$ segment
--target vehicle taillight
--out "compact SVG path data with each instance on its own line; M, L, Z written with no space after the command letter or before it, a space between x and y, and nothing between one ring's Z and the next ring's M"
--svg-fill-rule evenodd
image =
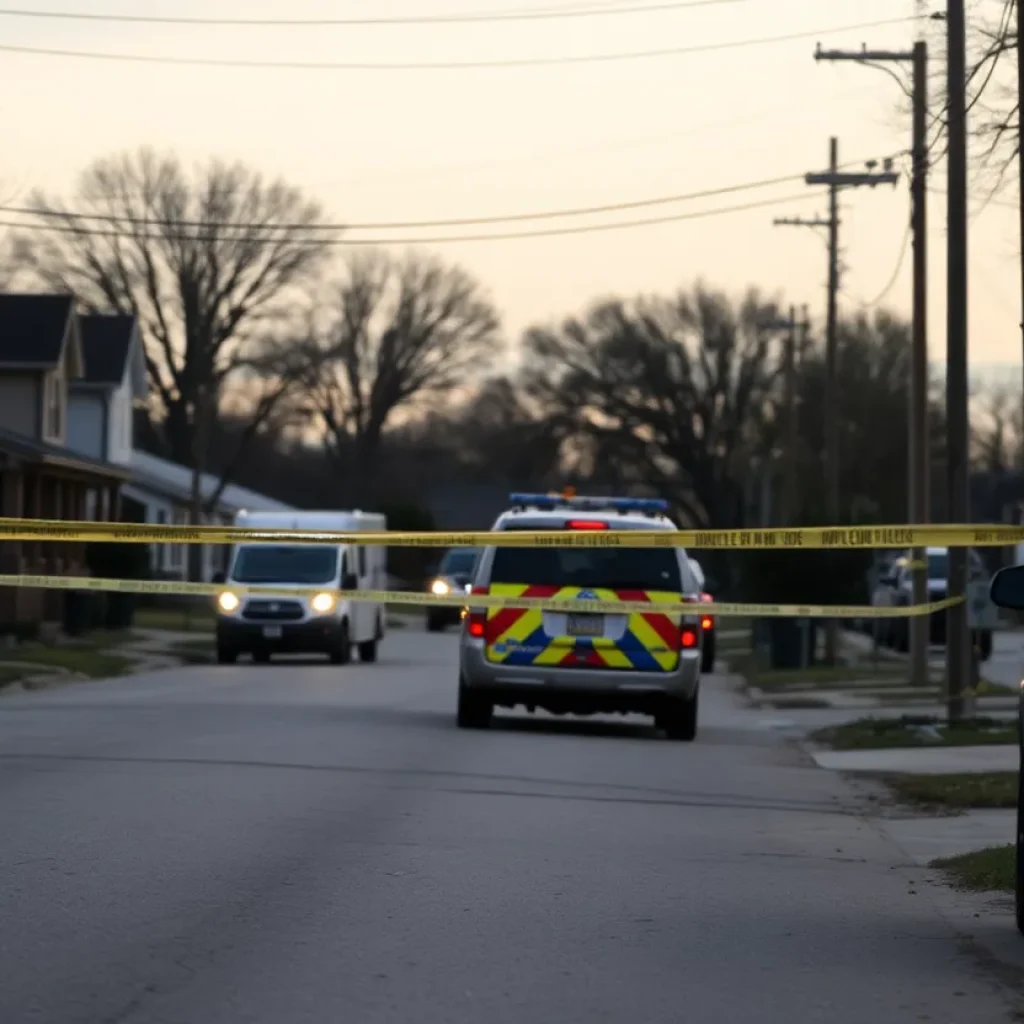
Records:
M566 527L573 530L608 530L608 525L605 521L589 520L571 520L567 522Z
M467 608L463 611L463 616L466 621L466 626L469 636L476 638L484 638L486 634L487 615L486 611L473 611ZM476 586L471 588L470 593L479 595L488 593L488 587Z
M703 617L701 623L701 628L704 630L713 630L713 619L710 617Z
M690 628L684 628L681 633L681 646L685 649L690 649L697 646L698 639L696 631Z

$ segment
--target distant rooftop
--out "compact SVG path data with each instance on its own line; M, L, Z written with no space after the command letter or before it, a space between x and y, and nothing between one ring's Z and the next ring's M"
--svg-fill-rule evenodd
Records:
M27 368L45 368L55 366L60 359L74 309L74 300L71 295L51 294L0 294L0 367L23 366Z
M136 450L132 454L133 483L143 489L155 491L178 501L190 501L192 492L192 470L186 467L151 454ZM223 510L234 513L242 510L296 512L294 507L244 487L230 484L225 487L220 499L220 505ZM204 498L209 498L215 491L220 479L212 474L203 474L201 478L201 491Z

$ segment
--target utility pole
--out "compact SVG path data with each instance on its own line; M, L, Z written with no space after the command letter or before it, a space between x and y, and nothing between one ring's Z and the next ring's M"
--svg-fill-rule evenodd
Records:
M802 334L810 328L806 320L797 322L795 307L791 305L789 315L789 330L785 352L785 371L786 435L784 455L785 460L781 517L782 525L790 526L795 524L798 510L798 460L799 414L797 398L797 363L798 331Z
M1016 26L1018 111L1018 148L1022 149L1020 140L1024 135L1021 128L1024 123L1024 59L1024 17L1022 17L1023 0L1016 0ZM1021 255L1020 263L1021 281L1022 313L1024 313L1024 156L1019 151L1018 156L1019 184L1019 208ZM1020 326L1024 333L1024 318Z
M799 412L797 400L797 361L798 351L802 353L805 338L810 326L807 316L807 307L803 306L803 319L797 320L796 306L790 305L788 318L779 318L762 325L767 328L787 331L783 363L783 404L786 410L782 454L783 463L782 490L778 508L778 525L790 526L795 524L798 510L799 423Z
M947 0L947 95L948 117L947 273L947 368L946 393L948 472L948 518L950 523L968 523L970 514L968 469L969 449L968 372L968 268L966 58L965 0ZM963 600L947 612L947 715L952 722L964 717L964 693L970 677L970 643L967 601ZM948 550L948 595L966 599L968 579L968 548L951 546Z
M844 172L839 170L837 137L830 138L828 171L805 174L805 182L809 185L826 185L829 190L829 216L824 220L776 219L776 225L826 226L828 231L828 278L826 334L826 377L824 391L825 500L828 525L839 526L842 518L840 495L840 459L837 372L838 345L839 235L840 222L838 196L842 188L874 187L880 184L897 184L900 175L892 169L892 160L886 159L881 172L874 172L875 161L868 162L864 171ZM826 635L826 663L835 664L838 652L838 621L828 619Z
M908 520L910 524L930 523L928 384L927 277L927 182L928 160L927 135L928 99L927 76L928 59L926 42L918 41L910 51L869 50L865 45L860 51L824 50L819 46L815 54L815 60L856 62L871 66L899 63L912 65L912 159L913 163L911 228L913 239L913 321L909 387ZM909 621L910 657L910 685L923 686L928 684L929 619L916 615ZM912 555L913 604L920 605L928 602L926 549L914 548Z

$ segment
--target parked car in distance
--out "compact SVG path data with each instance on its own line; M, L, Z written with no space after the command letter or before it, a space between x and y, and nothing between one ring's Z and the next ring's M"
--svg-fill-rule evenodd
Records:
M874 607L909 606L913 604L913 578L914 568L911 552L905 552L883 569L873 592L871 602ZM927 602L942 601L947 595L948 549L944 547L928 547L926 551L928 579ZM877 619L879 641L899 651L909 651L909 618ZM988 574L982 559L974 549L968 549L969 585L976 587L988 579ZM946 612L942 611L930 615L929 639L932 644L945 644ZM992 652L992 630L978 629L976 639L981 661L988 660Z
M455 548L447 551L438 567L437 573L428 580L428 592L441 596L446 596L454 593L465 592L471 582L477 561L478 551L474 548ZM461 619L461 607L444 605L428 606L426 617L426 626L430 632L440 632L450 625L457 625Z

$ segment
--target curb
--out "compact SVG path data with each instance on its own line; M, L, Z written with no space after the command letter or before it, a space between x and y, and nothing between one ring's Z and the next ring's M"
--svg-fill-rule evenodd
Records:
M91 677L75 672L61 672L29 676L10 683L0 688L0 692L35 692L75 682L88 681Z
M746 699L750 707L760 709L787 710L787 696L796 699L815 696L814 691L785 694L770 694L755 686L747 684L739 688L741 693ZM976 697L976 708L979 712L986 711L1012 711L1018 708L1017 698L1001 695ZM847 707L829 704L834 711L863 711L866 718L871 716L872 712L901 705L894 703L878 702L872 705L866 705L861 708ZM936 700L919 705L923 707L942 706L946 700L940 695ZM916 705L909 701L904 707L911 708ZM777 703L773 697L781 698ZM846 693L850 691L833 691ZM827 702L827 698L820 699Z
M746 684L741 690L743 696L747 699L749 706L756 708L760 708L765 706L765 694L760 688Z

